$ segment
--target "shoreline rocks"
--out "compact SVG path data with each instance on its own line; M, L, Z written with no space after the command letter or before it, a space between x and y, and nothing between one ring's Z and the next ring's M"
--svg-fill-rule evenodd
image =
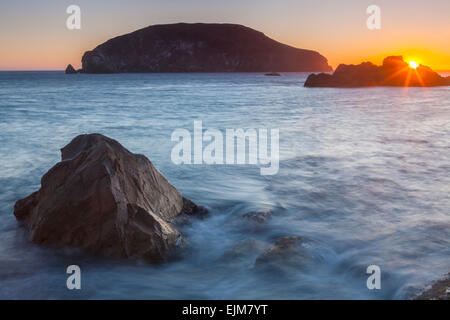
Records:
M401 56L392 56L384 59L382 66L377 66L370 62L365 62L358 65L348 65L342 64L331 74L322 73L309 75L304 85L306 87L324 87L347 88L384 86L415 87L450 86L450 77L443 77L428 67L421 65L416 68L412 68Z
M109 40L90 51L85 52L82 58L82 73L120 73L177 72L297 72L332 71L325 57L315 51L295 48L278 42L260 32L244 26L235 24L201 23L175 23L177 24L153 25Z
M29 196L15 203L14 212L16 219L29 229L31 242L42 245L79 248L95 254L103 254L109 256L143 258L153 262L164 259L172 250L182 245L183 239L181 233L170 223L174 218L185 215L194 215L206 210L183 197L151 163L145 156L131 153L116 141L99 134L79 135L61 150L61 160L42 177L40 189Z
M415 296L415 300L450 300L450 273L449 273L446 278L439 280L432 284L431 288L430 288L426 290L416 297Z

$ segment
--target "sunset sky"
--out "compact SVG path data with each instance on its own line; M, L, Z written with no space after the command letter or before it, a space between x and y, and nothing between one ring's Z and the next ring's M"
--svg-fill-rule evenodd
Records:
M112 37L130 32L148 25L181 22L221 22L242 24L263 32L271 38L296 47L316 50L325 56L334 68L340 63L359 63L363 61L379 62L387 55L403 55L408 59L414 59L437 70L450 70L450 0L369 0L324 0L320 1L302 0L139 0L118 1L110 0L77 0L63 1L37 0L33 1L17 0L12 1L2 0L0 4L0 70L49 70L64 69L69 62L79 69L82 54ZM66 25L66 9L71 3L81 7L82 30L67 30ZM381 6L381 30L371 31L366 28L366 8L373 4Z

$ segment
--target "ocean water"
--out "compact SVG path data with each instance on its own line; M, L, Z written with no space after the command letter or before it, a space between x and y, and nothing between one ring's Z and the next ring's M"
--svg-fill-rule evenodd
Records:
M0 298L17 299L371 299L407 299L450 270L450 87L416 88L308 89L303 87L307 74L285 74L281 77L265 77L260 74L167 74L65 75L61 72L0 72ZM187 197L211 210L208 218L179 227L188 241L177 259L158 265L153 265L140 261L94 257L75 250L55 250L30 244L26 230L20 228L13 215L14 202L40 188L40 177L60 159L59 149L80 133L101 133L116 139L132 152L145 154L164 175ZM262 176L258 167L251 165L174 165L170 157L172 147L171 134L177 128L193 129L193 120L202 120L204 128L274 128L280 130L280 167L278 175ZM271 269L254 267L257 257L282 236L298 236L305 240L302 244L305 254L301 259L281 261ZM72 264L80 265L82 272L81 291L66 289L66 267ZM368 290L366 268L374 264L381 267L381 290ZM272 214L265 223L258 224L243 218L244 213L269 210Z

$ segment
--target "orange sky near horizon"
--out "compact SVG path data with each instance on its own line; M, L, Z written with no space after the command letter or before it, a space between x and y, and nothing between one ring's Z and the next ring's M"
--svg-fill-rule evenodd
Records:
M70 63L77 68L81 67L81 57L84 52L113 37L153 24L184 22L222 22L242 24L263 32L275 40L300 48L316 50L326 57L333 68L342 63L357 63L369 61L379 64L387 55L403 55L406 60L415 60L436 70L450 70L450 20L448 16L450 9L450 0L412 1L400 0L394 1L380 0L372 2L362 0L322 1L318 4L311 1L289 0L272 1L262 0L208 2L204 0L194 0L188 4L184 1L174 0L169 4L161 0L97 1L78 0L82 15L82 30L70 30L66 29L66 9L70 2L44 0L32 2L17 0L9 3L1 2L0 7L0 70L63 70ZM381 30L369 30L366 26L366 7L376 2L381 7Z

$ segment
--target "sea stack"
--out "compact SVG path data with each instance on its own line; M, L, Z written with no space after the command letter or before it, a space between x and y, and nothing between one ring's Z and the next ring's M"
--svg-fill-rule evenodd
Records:
M263 33L241 25L231 24L177 23L179 24L154 25L109 40L84 54L82 58L82 72L87 73L163 72L315 72L327 72L332 71L325 57L314 51L295 48L278 42L267 37Z
M77 72L71 64L69 64L66 69L65 72L67 74L76 74Z
M343 88L362 87L389 86L412 87L450 86L450 77L443 77L426 66L413 64L413 66L404 61L403 57L399 56L391 56L386 58L381 66L377 66L370 62L365 62L358 65L348 65L342 64L337 67L333 74L322 73L309 75L304 85L306 87L339 87Z
M131 153L116 141L99 134L89 134L76 137L68 145L61 149L62 159L42 177L40 189L24 199L17 201L14 208L14 213L17 219L30 230L30 238L33 243L58 247L67 247L80 248L93 253L113 256L143 258L153 262L162 260L174 249L182 244L182 235L171 223L175 217L198 213L204 210L182 196L152 164L145 156Z

